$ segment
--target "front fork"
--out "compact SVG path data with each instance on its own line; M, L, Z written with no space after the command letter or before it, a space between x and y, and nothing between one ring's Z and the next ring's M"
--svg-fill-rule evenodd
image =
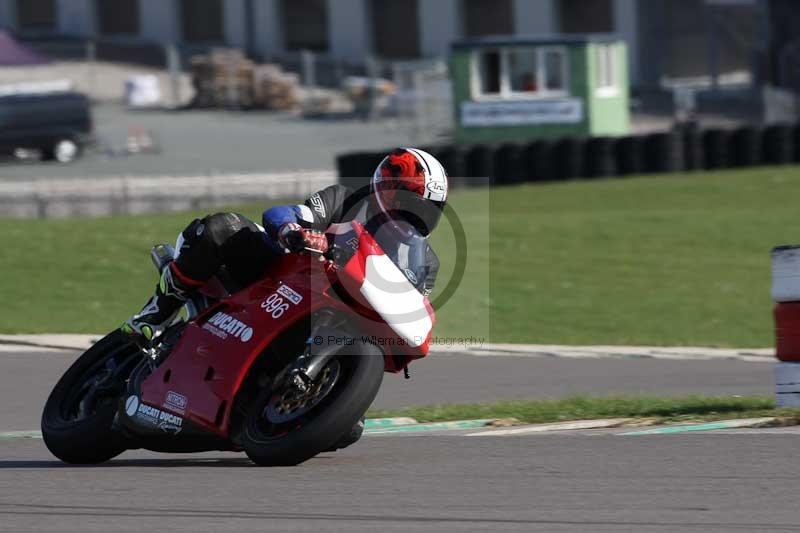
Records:
M342 325L342 319L336 316L332 310L324 309L317 312L313 318L313 324L305 345L304 353L295 360L286 375L287 383L302 393L307 392L317 379L322 371L339 350L340 346L333 344L318 343L314 342L315 338L327 339L335 332L341 332L335 328Z

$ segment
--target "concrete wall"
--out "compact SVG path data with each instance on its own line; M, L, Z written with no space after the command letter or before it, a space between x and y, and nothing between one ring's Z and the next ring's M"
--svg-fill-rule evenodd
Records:
M628 53L628 65L630 81L634 84L638 83L640 55L639 42L638 14L640 0L614 0L613 6L614 10L614 23L615 31L620 37L626 41Z
M372 48L368 0L328 0L328 13L330 53L333 57L361 63L370 53ZM657 72L647 73L642 70L658 70L655 66L648 68L655 52L647 52L647 31L642 29L642 20L655 15L657 10L644 7L645 2L663 3L663 0L613 0L615 30L628 43L631 82L638 83L644 78L658 77ZM419 0L420 48L423 58L446 57L449 53L449 44L461 36L461 0ZM179 0L139 0L141 12L141 39L161 43L173 42L180 39ZM278 0L253 0L254 24L253 48L265 57L280 56L284 51ZM521 35L557 33L558 29L558 0L513 0L516 33ZM58 31L63 34L88 37L94 33L93 0L57 0L58 16ZM244 0L224 0L224 32L226 43L231 46L245 47L247 43L247 15ZM16 27L15 0L0 0L0 28L12 29Z
M247 44L247 23L245 17L245 11L244 0L225 0L223 4L224 31L225 43L229 46L240 48L245 48Z
M450 43L460 37L460 0L419 0L420 51L424 58L448 57Z
M254 0L254 9L255 25L254 44L257 51L266 57L278 55L284 52L284 47L280 25L279 8L279 0Z
M86 37L92 36L95 32L95 27L96 19L92 0L57 0L58 22L58 29L62 34Z
M0 0L0 29L8 30L16 28L16 9L14 0Z
M330 29L329 33L331 56L356 62L362 61L371 53L372 47L366 0L329 0L329 19Z
M180 30L179 9L178 0L139 0L140 10L140 23L141 37L146 40L162 43L175 42L180 39Z
M520 35L543 34L549 34L556 33L558 24L556 0L514 0L515 33Z

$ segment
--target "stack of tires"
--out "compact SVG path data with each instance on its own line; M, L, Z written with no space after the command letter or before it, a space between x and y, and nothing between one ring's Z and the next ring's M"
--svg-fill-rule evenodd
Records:
M794 136L795 132L791 126L785 125L772 125L765 129L763 135L763 140L762 151L764 163L772 165L780 165L789 164L795 162L798 155L796 151L795 140Z
M731 133L730 142L731 164L736 167L748 167L758 165L762 163L762 140L763 134L760 129L748 126L736 129Z
M729 168L731 166L728 145L730 136L728 130L718 129L710 129L703 132L702 137L703 150L705 155L705 164L704 168L709 170Z
M585 160L586 168L586 176L592 178L617 176L619 172L617 157L617 139L610 137L596 137L588 140L586 144L586 156Z
M523 148L523 153L524 163L526 170L526 181L533 182L544 182L557 180L558 174L558 168L556 154L556 143L551 140L542 139L528 143Z
M644 160L645 172L650 173L666 173L679 172L685 170L684 161L684 148L682 136L677 132L674 131L670 132L649 134L644 141Z
M625 136L617 140L615 153L619 175L623 176L641 174L645 172L644 143L644 137L638 136Z
M523 143L479 144L464 146L438 146L425 148L442 162L451 178L452 186L512 185L527 182L540 182L659 173L671 173L689 170L714 170L765 164L780 165L800 162L800 126L774 125L764 128L747 126L732 130L717 128L702 130L691 127L653 134L612 137L539 139ZM370 177L386 151L342 154L337 159L340 181L355 189L368 185Z

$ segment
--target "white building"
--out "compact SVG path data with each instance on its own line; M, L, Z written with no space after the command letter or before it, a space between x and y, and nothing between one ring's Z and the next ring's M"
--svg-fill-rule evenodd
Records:
M727 69L726 57L733 54L735 67L740 63L749 68L751 50L742 50L742 30L725 42L726 32L720 32L721 42L715 48L722 57L714 58L703 49L708 46L709 6L721 3L713 0L0 0L0 28L12 30L21 36L61 35L108 40L121 44L176 43L185 46L223 45L248 49L251 54L266 58L280 58L302 49L311 49L328 57L358 64L370 56L386 59L447 57L450 42L461 38L493 34L614 33L628 41L631 80L633 84L656 85L664 75L686 76L707 73L710 62ZM740 10L758 1L721 2L734 5L740 20L758 25L758 19Z

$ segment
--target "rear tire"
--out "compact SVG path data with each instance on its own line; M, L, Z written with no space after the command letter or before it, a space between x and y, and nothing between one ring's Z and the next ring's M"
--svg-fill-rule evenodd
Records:
M123 360L138 350L123 333L115 331L96 343L79 357L60 379L50 394L43 411L41 426L44 442L51 453L64 462L78 464L94 464L104 462L122 453L125 449L124 438L111 428L118 408L118 397L101 396L97 403L92 405L92 411L85 416L72 416L70 403L74 401L77 392L95 372L101 371L109 360Z
M49 161L56 161L62 163L69 163L74 161L80 155L80 147L75 140L68 138L62 138L57 140L50 146L42 150L42 155L43 159Z
M264 409L272 394L268 388L262 391L248 411L242 439L243 446L249 458L255 463L262 466L291 466L299 464L326 450L333 448L359 421L376 396L382 381L384 370L384 355L377 346L367 343L358 343L344 349L336 357L342 364L349 366L347 379L338 381L327 396L307 414L314 416L306 424L290 430L288 434L279 437L269 436L262 431L264 423Z

